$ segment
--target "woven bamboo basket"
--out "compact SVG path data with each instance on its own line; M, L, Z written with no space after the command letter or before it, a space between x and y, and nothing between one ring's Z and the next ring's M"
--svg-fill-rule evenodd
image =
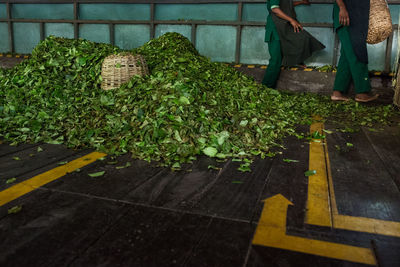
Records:
M386 0L370 0L370 5L369 26L367 39L367 43L372 44L376 44L381 42L385 40L389 37L393 30L392 25L392 21L388 5Z
M102 73L101 71L102 80L101 89L108 90L118 88L123 84L129 81L132 76L137 75L143 76L149 74L148 67L145 60L143 56L139 55L134 55L126 53L122 53L117 55L111 55L105 58L102 65Z

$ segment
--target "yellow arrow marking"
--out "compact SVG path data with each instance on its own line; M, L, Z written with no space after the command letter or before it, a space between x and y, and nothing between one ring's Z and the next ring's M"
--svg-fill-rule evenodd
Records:
M294 205L282 195L278 194L270 198L266 199L261 217L257 227L255 235L252 242L254 245L258 245L271 247L288 250L315 255L371 265L376 265L376 260L371 249L329 242L292 236L286 234L286 225L288 205Z
M107 155L106 154L97 152L93 152L85 156L72 161L66 164L53 169L29 179L0 192L0 207L36 189L69 173L74 171L79 168L83 167Z
M319 143L313 142L310 143L310 169L317 169L317 174L309 177L308 193L306 218L305 222L308 224L331 227L340 229L391 236L400 237L400 222L395 222L363 217L357 217L344 215L340 215L338 212L335 196L327 145L326 140ZM311 124L311 133L317 130L322 134L323 124L319 122Z

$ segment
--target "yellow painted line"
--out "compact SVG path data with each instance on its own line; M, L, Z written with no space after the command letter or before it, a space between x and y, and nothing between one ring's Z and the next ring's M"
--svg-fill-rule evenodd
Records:
M252 244L282 249L304 253L330 258L371 265L376 265L376 260L372 250L367 248L353 246L342 244L323 241L287 235L286 230L287 213L288 205L293 205L288 199L279 194L265 200L264 207L253 239Z
M7 54L6 57L11 58L12 56L13 55Z
M394 73L392 72L388 74L390 75L389 76L393 77L394 75Z
M0 57L3 57L3 54L0 53Z
M376 76L379 76L383 73L381 72L374 72L375 77Z
M28 56L24 56L25 59L30 57Z
M20 55L15 55L16 58L20 58L22 56Z
M246 67L251 68L255 68L255 65L249 65Z
M41 174L15 185L7 189L0 192L0 207L32 191L67 174L85 166L107 155L106 154L97 152L93 152L85 156L72 161L64 165L60 166Z
M306 68L302 70L304 71L308 71L309 72L315 70L311 68Z
M309 176L308 189L307 210L311 210L313 212L307 212L306 215L305 222L309 224L332 227L332 223L329 196L329 189L326 169L324 145L324 140L320 139L316 140L312 139L310 143L309 162L309 170L315 170L317 174ZM323 134L323 122L316 122L311 125L310 130L311 134L317 131L321 134Z
M234 67L238 68L242 66L241 64L236 64L238 65L234 65Z
M400 222L386 221L377 219L361 217L356 217L336 214L334 216L334 226L335 228L369 233L389 236L400 237Z
M259 68L263 69L267 69L267 67L268 66L264 65Z
M299 69L297 67L293 67L289 69L295 71Z
M339 229L383 235L389 236L400 237L400 222L388 221L364 217L358 217L338 214L337 202L335 197L334 186L331 171L331 167L326 140L322 143L310 142L310 170L313 169L317 170L316 175L310 176L309 180L307 206L306 218L305 222L308 224L331 227ZM310 129L311 133L317 130L322 133L323 127L322 123L317 122L311 125ZM321 169L321 173L325 169L324 174L318 175L317 167Z

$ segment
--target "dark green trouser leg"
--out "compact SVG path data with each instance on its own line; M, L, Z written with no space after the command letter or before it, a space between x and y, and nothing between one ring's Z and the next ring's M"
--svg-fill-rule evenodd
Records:
M350 35L347 27L343 27L338 30L338 35L341 42L341 53L334 85L334 91L339 91L343 93L347 93L352 78L353 79L355 90L357 94L370 92L371 88L370 81L368 73L368 68L367 64L358 61L353 49L350 38Z
M264 77L262 83L263 84L270 88L275 88L280 74L282 61L282 58L280 42L279 40L275 40L268 43L268 46L270 57L268 68L266 69Z

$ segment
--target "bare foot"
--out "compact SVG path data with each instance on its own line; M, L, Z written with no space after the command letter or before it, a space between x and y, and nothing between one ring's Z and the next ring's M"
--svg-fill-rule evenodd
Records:
M364 93L360 94L356 94L355 99L355 101L360 102L365 102L363 103L370 102L376 100L379 96L379 94L371 95Z
M339 91L333 91L332 95L331 96L331 100L334 101L347 101L350 99L347 97L343 96L343 94Z

